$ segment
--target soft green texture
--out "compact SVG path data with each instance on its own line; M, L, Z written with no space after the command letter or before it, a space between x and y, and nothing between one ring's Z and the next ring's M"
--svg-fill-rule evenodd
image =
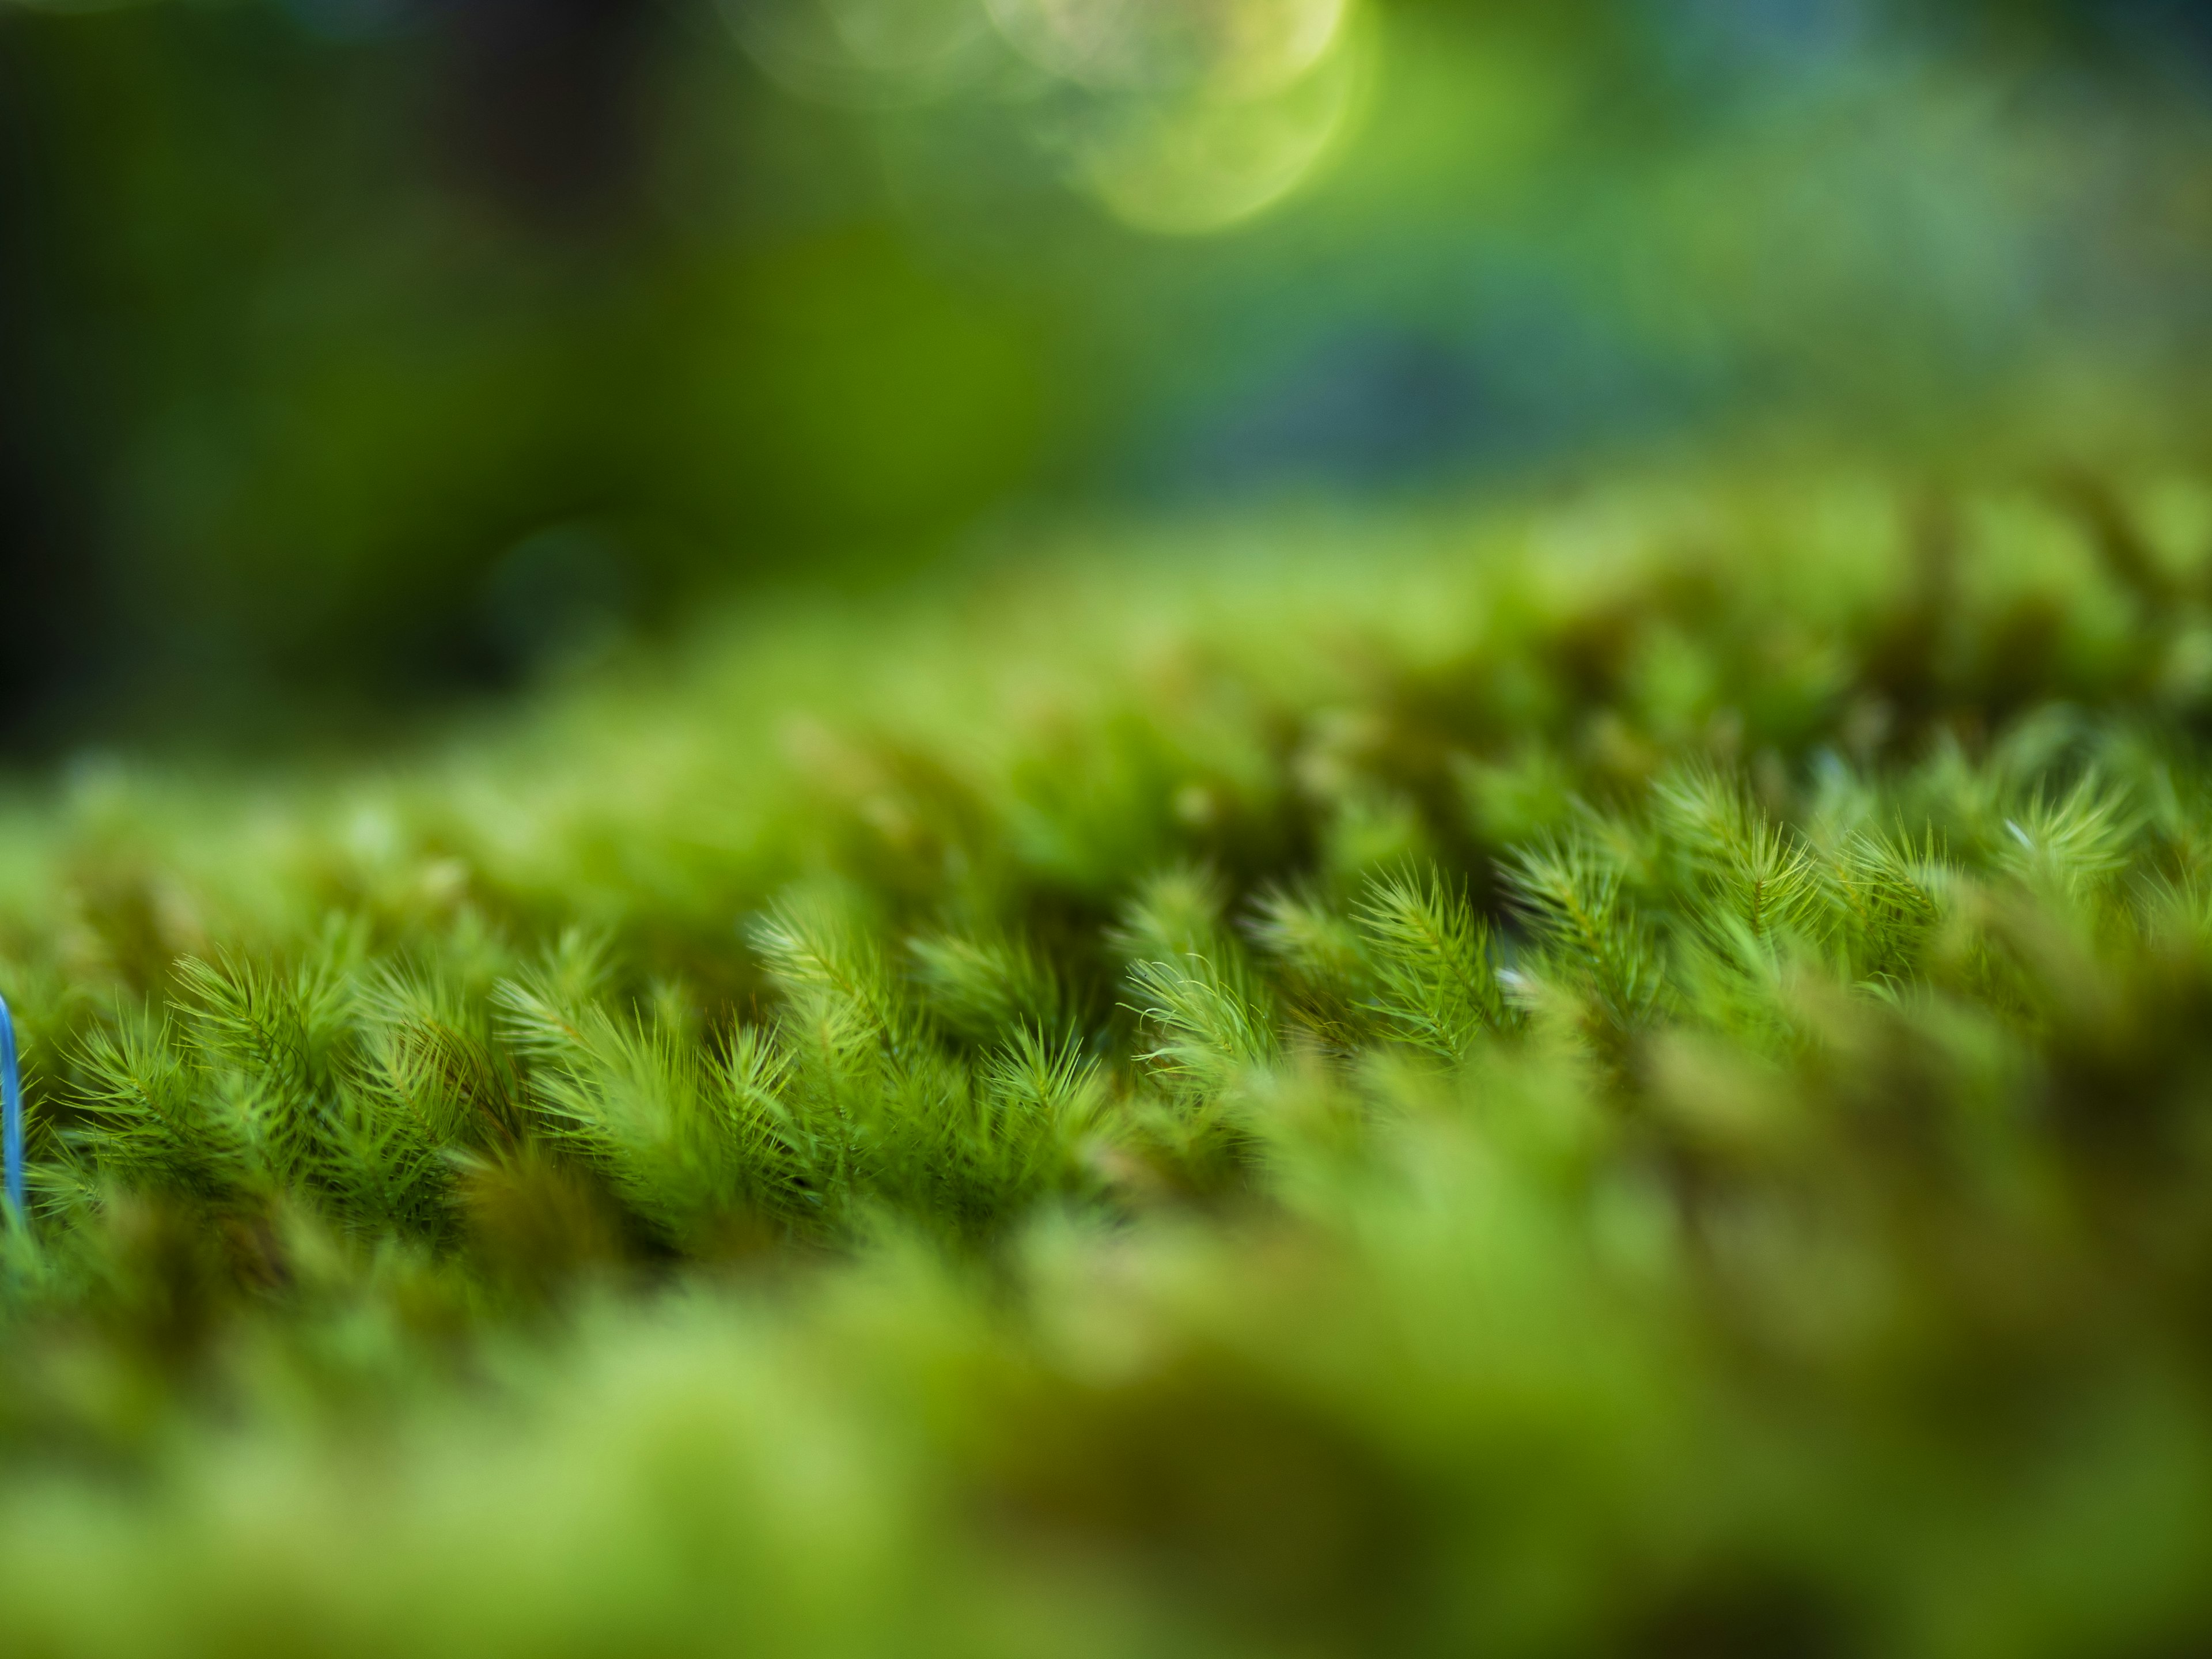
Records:
M0 836L0 971L26 1030L35 1216L9 1241L0 1342L0 1642L9 1652L2157 1654L2212 1642L2212 496L2185 482L2068 478L1942 489L1815 477L1743 488L1627 485L1505 514L1224 524L1045 546L870 599L789 597L380 773L221 779L94 763L9 806Z

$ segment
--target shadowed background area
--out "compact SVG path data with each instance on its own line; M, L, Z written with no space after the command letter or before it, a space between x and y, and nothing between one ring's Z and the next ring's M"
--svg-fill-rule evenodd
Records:
M1261 496L1370 496L1556 476L1594 458L1679 446L1850 445L1936 468L1997 439L2058 462L2196 443L2189 370L2206 343L2212 24L2180 0L1890 5L1874 0L235 0L118 5L0 1L0 734L18 755L181 736L216 744L356 732L653 641L700 605L795 580L866 581L1012 534L1040 515L1185 510Z

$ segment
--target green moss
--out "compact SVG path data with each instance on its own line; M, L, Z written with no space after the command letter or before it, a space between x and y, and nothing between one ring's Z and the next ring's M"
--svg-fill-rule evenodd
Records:
M34 1216L7 1242L0 1397L0 1613L19 1650L921 1651L2182 1652L2212 1635L2212 957L2209 550L2157 543L2120 489L1893 500L1869 483L1800 480L1758 490L1620 490L1516 517L1185 532L1179 546L1091 546L854 605L794 599L708 629L681 660L631 666L382 771L211 780L112 763L18 800L0 837L0 969L26 1030Z

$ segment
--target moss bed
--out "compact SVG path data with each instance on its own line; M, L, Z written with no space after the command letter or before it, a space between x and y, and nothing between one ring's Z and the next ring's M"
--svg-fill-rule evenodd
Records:
M0 1646L12 1653L2166 1655L2212 1641L2212 495L2186 478L2027 479L1939 489L1826 475L1741 485L1631 483L1509 510L1250 520L1062 539L869 597L785 594L390 760L269 770L90 759L0 804L0 977L24 1036L32 1199L0 1261Z

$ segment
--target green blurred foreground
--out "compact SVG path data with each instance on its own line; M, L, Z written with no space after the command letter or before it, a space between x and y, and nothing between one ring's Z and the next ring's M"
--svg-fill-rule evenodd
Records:
M1805 480L1752 494L1629 489L1481 522L1251 527L969 574L872 607L757 609L674 666L596 686L385 775L209 784L96 766L6 816L0 966L29 1039L36 1216L9 1242L0 1389L0 1640L9 1652L363 1652L2181 1654L2212 1638L2212 495L2191 484L2071 479L1942 494Z

